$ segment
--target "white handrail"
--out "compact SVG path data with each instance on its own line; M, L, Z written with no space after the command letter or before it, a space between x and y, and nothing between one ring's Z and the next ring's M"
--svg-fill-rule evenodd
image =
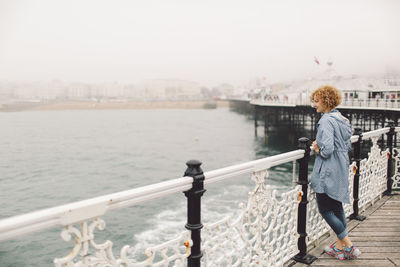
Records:
M253 171L257 171L265 169L295 160L303 158L305 151L300 149L293 151L289 152L280 154L257 160L223 168L207 172L204 173L205 179L205 184L209 184L248 173L252 173Z
M359 137L358 135L353 135L353 137L352 135L350 139L352 144L353 143L354 143L358 141Z
M362 140L365 140L370 138L373 137L388 133L390 130L390 128L388 127L384 128L376 130L375 130L368 132L362 134Z
M25 233L46 229L58 225L67 225L76 223L103 215L109 210L111 210L133 205L148 200L157 198L177 192L187 191L192 187L193 177L183 177L176 179L133 189L107 195L50 208L12 217L0 220L0 241L15 237Z
M388 127L380 129L379 129L363 133L362 134L362 140L366 140L371 138L372 137L373 137L388 133L390 130L390 128ZM358 135L354 135L350 137L351 143L354 143L358 141ZM399 129L400 132L400 127L398 127Z

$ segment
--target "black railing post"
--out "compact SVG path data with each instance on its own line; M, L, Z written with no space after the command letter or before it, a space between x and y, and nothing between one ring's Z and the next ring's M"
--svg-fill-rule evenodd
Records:
M258 125L258 110L257 105L254 105L254 123L255 135L257 138L258 129L257 131Z
M302 185L302 193L301 200L298 206L298 214L297 229L299 236L298 241L298 245L299 253L292 258L294 260L301 263L310 264L317 259L316 257L309 254L307 254L307 249L306 240L307 234L306 230L307 218L307 208L308 200L307 196L308 188L308 164L310 157L310 143L308 138L303 137L298 140L298 148L305 150L304 157L298 160L299 166L299 174L297 184Z
M354 143L353 148L354 153L353 157L353 161L357 162L356 163L356 171L354 176L353 187L353 214L351 214L349 218L351 219L355 219L361 221L365 220L366 218L365 216L359 215L359 209L358 205L359 199L359 186L360 170L361 152L362 132L361 128L357 127L356 126L354 133L354 135L358 135L358 141Z
M387 189L384 193L384 195L392 195L392 186L393 182L392 178L393 164L393 155L392 157L393 149L393 138L395 134L395 128L394 123L391 119L388 123L388 125L390 128L389 132L387 134L387 147L389 150L387 166Z
M191 238L193 243L191 249L191 254L188 258L188 267L200 267L201 263L200 262L201 258L203 255L201 249L201 230L203 226L201 222L201 198L203 194L206 190L204 188L204 177L202 169L200 168L201 162L196 160L191 160L186 163L187 168L183 176L188 176L193 177L193 181L192 188L184 193L187 198L187 224L185 225L186 229L191 230Z

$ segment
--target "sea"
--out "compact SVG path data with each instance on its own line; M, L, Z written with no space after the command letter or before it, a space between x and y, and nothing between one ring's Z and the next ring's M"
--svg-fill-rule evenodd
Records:
M193 159L201 161L203 171L209 171L297 149L297 139L303 134L283 128L272 131L265 137L262 125L255 129L254 122L251 116L237 113L227 108L211 109L97 110L72 110L0 112L0 219L72 202L182 177L186 169L186 161ZM133 251L131 258L137 261L145 259L144 253L146 248L172 239L185 230L186 216L186 199L183 193L176 193L169 196L109 212L101 218L106 222L105 230L95 230L95 241L99 244L107 240L112 240L114 256L119 257L119 252L124 245L130 245ZM61 238L62 225L50 229L28 234L0 243L0 266L54 266L53 259L67 256L73 248L73 239L68 242ZM228 216L234 217L238 212L239 203L246 203L248 192L255 188L249 174L208 185L202 200L202 223L211 223ZM293 184L292 162L272 168L267 183L279 190L288 190Z

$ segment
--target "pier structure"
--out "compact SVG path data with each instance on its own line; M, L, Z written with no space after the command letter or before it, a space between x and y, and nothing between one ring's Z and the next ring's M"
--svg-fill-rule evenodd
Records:
M317 264L326 261L319 251L311 253L310 249L323 243L331 234L329 227L318 213L315 194L309 187L309 162L314 153L310 146L310 139L303 137L298 140L298 149L284 153L215 170L204 172L201 167L201 161L189 160L183 177L159 183L102 196L0 220L0 242L34 232L59 227L62 239L68 242L72 239L71 250L64 252L66 256L54 255L54 266L128 266L132 267L147 266L253 266L290 266L296 264ZM357 128L351 139L354 152L348 169L351 204L344 205L346 216L351 220L349 225L357 225L351 236L370 235L371 226L360 227L365 223L382 219L382 224L392 216L396 218L398 202L386 200L388 205L381 205L386 196L393 196L395 190L400 190L400 150L394 146L394 138L400 131L391 121L387 127L367 132ZM127 245L121 248L119 256L114 256L111 240L99 244L96 238L97 232L105 229L104 215L117 209L121 209L182 191L187 200L187 223L181 227L186 229L172 240L147 248L143 259L130 259L131 246ZM247 203L241 203L238 214L230 215L221 220L204 222L201 209L202 205L201 199L210 184L248 174L254 188L249 192L242 192L248 195ZM293 169L293 185L279 190L268 184L271 169L284 164L289 164ZM392 240L398 239L398 232L394 235L383 234L388 228L379 225L375 230L382 237ZM360 259L339 263L345 266L349 263L353 266L365 266L365 256L361 255ZM362 157L360 148L363 142L371 143L367 157ZM387 137L384 148L378 145L378 141L383 135ZM383 211L375 213L368 212L370 207L379 208Z
M268 134L282 126L307 130L311 133L310 137L314 139L316 132L316 124L322 115L315 112L310 99L304 99L296 98L296 100L282 100L278 99L274 101L267 101L259 99L245 99L247 100L233 99L230 100L230 108L240 113L248 114L254 118L255 132L257 136L259 126L264 126L264 136L268 138ZM400 111L400 100L348 100L343 102L337 108L350 122L353 127L359 127L364 131L370 131L384 127L389 120L394 121L395 126L399 125Z

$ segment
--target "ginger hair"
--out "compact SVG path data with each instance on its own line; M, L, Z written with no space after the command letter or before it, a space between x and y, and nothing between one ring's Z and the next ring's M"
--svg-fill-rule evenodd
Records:
M313 91L311 95L311 101L312 101L316 98L320 101L322 102L323 106L324 106L332 110L333 109L337 107L341 102L341 94L339 90L335 87L330 85L324 85Z

